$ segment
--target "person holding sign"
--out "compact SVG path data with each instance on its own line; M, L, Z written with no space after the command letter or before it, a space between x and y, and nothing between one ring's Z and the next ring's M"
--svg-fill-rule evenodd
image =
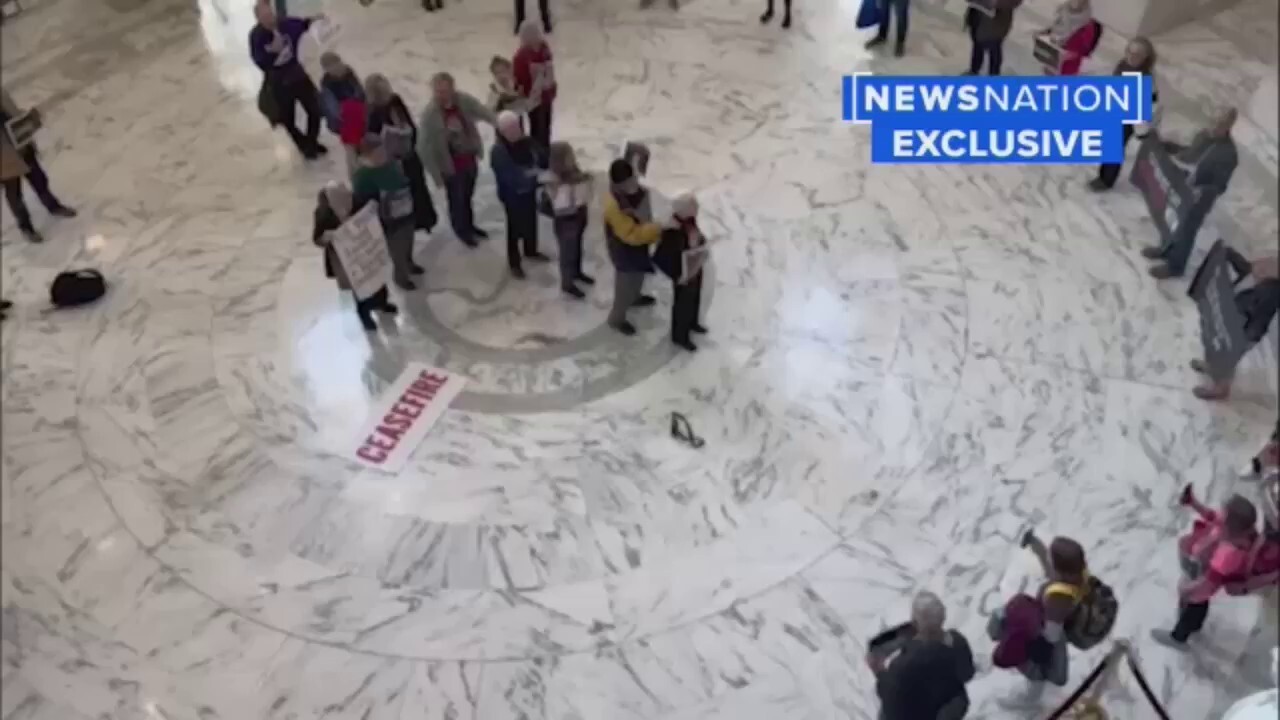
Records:
M348 174L352 176L358 167L358 148L366 133L368 113L364 88L356 73L336 52L326 51L319 56L322 73L320 92L326 123L330 131L338 136L345 150Z
M553 227L557 240L559 251L560 284L563 292L573 298L582 299L586 295L576 284L594 285L595 280L582 271L583 236L588 222L588 209L594 189L593 177L581 170L577 163L573 148L566 142L554 142L551 146L549 156L549 167L544 188L553 213Z
M265 75L264 91L270 94L274 111L273 124L283 124L298 150L308 159L315 159L327 153L327 149L318 142L321 121L323 114L315 85L299 62L297 52L302 37L314 20L291 17L278 17L268 2L261 0L255 6L256 25L249 32L249 46L252 59ZM296 128L296 104L301 104L307 115L307 127L305 135Z
M1209 381L1193 389L1193 394L1203 400L1224 400L1229 398L1235 367L1248 351L1265 337L1275 317L1280 311L1280 279L1276 274L1276 257L1271 257L1247 264L1247 277L1252 277L1255 281L1252 287L1241 290L1234 295L1233 301L1243 323L1244 349L1233 358L1235 364L1230 367L1216 367L1206 359L1194 359L1190 365L1193 370L1206 376ZM1212 347L1206 342L1206 349Z
M1151 41L1144 37L1136 37L1128 43L1124 56L1116 66L1112 74L1118 76L1128 73L1141 73L1150 84L1152 95L1152 126L1154 123L1158 99L1158 91L1156 79L1153 73L1157 57L1155 49ZM1100 165L1097 177L1088 185L1093 191L1101 192L1113 188L1122 168L1122 163L1105 163ZM1133 125L1125 124L1122 128L1124 146L1134 134L1143 137L1151 130L1149 126L1145 128Z
M1161 246L1144 248L1141 254L1148 259L1164 261L1150 268L1149 274L1157 279L1181 278L1194 248L1197 234L1219 197L1225 193L1239 161L1238 151L1231 133L1237 118L1237 111L1232 107L1219 113L1210 127L1198 132L1187 147L1173 143L1165 143L1175 162L1187 170L1187 177L1194 199L1184 211L1172 238Z
M551 50L541 29L536 22L528 20L519 27L520 46L514 56L512 63L516 90L525 98L530 127L529 133L545 154L550 145L552 133L553 104L557 93L557 87Z
M971 0L965 16L965 25L969 30L972 43L970 65L966 75L979 75L985 58L990 76L1000 75L1003 57L1003 44L1011 29L1014 12L1021 4L1023 0Z
M353 197L350 190L343 185L330 181L319 195L314 215L313 242L324 250L324 266L326 276L334 279L341 290L354 290L347 274L333 245L333 235L352 214ZM378 328L372 315L376 311L392 315L398 314L398 308L389 301L388 290L384 282L380 289L363 299L356 297L356 311L364 330L373 331Z
M413 261L414 234L415 230L413 197L409 181L398 164L391 160L380 137L369 135L360 145L360 165L352 180L354 198L353 207L356 212L369 202L378 202L378 212L384 231L387 247L392 261L394 281L399 288L406 290L417 289L410 275L422 275L426 270Z
M389 155L397 161L409 181L414 204L416 229L431 232L439 220L425 178L425 170L414 149L417 144L417 128L407 107L400 96L395 92L385 76L375 73L366 78L365 88L369 106L367 125L368 132L381 137Z
M48 178L39 161L34 136L40 125L40 116L37 110L21 111L6 91L0 88L0 124L4 125L0 133L0 178L3 182L5 197L20 231L29 242L43 242L43 236L35 229L23 195L22 184L23 178L28 182L50 214L56 217L68 218L76 216L76 212L61 202L52 192Z
M635 168L627 160L619 159L610 164L610 187L604 201L604 216L605 234L610 257L616 272L613 303L608 318L608 324L623 335L634 336L638 330L627 320L627 312L633 307L647 307L656 304L655 298L643 294L643 283L646 275L654 272L649 248L661 238L662 226L653 222L649 191L637 180Z
M665 228L653 256L653 263L673 281L673 301L671 321L671 340L678 347L693 353L698 349L691 341L691 333L705 334L708 330L698 321L702 283L702 270L709 255L707 240L698 227L696 220L698 204L693 194L682 194L673 200L673 227Z
M1047 73L1065 76L1078 75L1084 59L1093 53L1101 38L1102 26L1094 19L1090 0L1066 0L1056 9L1054 22L1049 28L1041 32L1036 41L1036 56L1044 64Z

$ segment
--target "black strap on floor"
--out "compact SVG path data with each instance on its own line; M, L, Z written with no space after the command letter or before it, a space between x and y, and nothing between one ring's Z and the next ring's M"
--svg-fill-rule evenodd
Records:
M1107 669L1111 659L1109 654L1089 675L1079 688L1073 692L1069 698L1056 709L1046 720L1058 720L1071 710L1081 698L1102 676Z
M1132 672L1138 684L1140 689L1150 704L1152 708L1162 720L1170 720L1170 716L1164 708L1151 689L1149 684L1132 656L1126 653L1126 657L1130 671Z
M676 439L686 443L695 449L701 448L705 445L705 441L694 433L688 420L683 414L673 411L671 419L671 436Z

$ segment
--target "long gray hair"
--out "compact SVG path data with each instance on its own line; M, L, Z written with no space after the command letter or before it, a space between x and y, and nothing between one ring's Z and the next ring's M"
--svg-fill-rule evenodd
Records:
M581 169L577 162L575 152L569 143L562 141L551 142L549 149L548 160L549 170L563 183L575 183L583 181L587 178L587 174Z
M389 81L383 74L377 73L373 73L366 78L365 85L365 91L370 103L376 105L384 105L390 102L394 94L392 87Z

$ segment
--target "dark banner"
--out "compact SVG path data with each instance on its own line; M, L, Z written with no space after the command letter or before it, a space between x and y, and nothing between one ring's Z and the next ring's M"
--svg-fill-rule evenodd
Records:
M1216 380L1226 380L1231 378L1240 359L1248 350L1250 345L1245 333L1244 317L1236 305L1232 266L1228 258L1229 250L1223 240L1218 240L1212 247L1194 277L1188 292L1199 308L1201 333L1205 361L1211 377Z
M1131 173L1131 182L1141 190L1154 223L1160 234L1160 245L1165 251L1165 260L1180 274L1190 258L1196 237L1214 202L1215 196L1205 193L1195 193L1188 181L1191 170L1178 165L1153 132L1143 140Z

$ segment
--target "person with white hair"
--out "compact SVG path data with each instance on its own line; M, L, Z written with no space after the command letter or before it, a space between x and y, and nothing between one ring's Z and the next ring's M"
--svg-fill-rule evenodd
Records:
M558 244L561 288L566 295L579 300L586 295L577 284L594 285L594 279L582 271L583 237L588 220L588 208L594 189L593 178L579 167L573 148L567 142L555 142L551 145L548 160L549 168L544 186L553 216L553 227Z
M673 302L671 320L671 340L678 347L693 353L697 348L691 340L691 333L705 334L707 330L699 321L702 280L702 268L708 256L707 242L697 224L698 203L694 195L685 193L676 197L672 204L673 214L671 227L665 228L653 256L653 263L673 281Z
M512 276L522 280L525 276L522 265L522 257L539 262L546 262L550 259L538 250L538 220L537 195L540 175L545 164L541 150L524 132L518 115L510 111L503 111L497 115L497 135L491 154L491 166L496 179L498 195L504 207L507 227L507 251L508 265Z
M520 45L512 60L516 90L525 100L529 118L531 136L542 148L544 152L549 148L552 134L552 108L557 92L552 53L542 30L535 21L529 20L518 26Z
M933 593L925 591L917 594L912 602L911 621L887 632L871 641L867 661L876 676L877 693L881 701L881 720L961 720L969 710L969 700L965 686L975 674L972 652L964 636L957 631L946 629L946 610L940 598Z

